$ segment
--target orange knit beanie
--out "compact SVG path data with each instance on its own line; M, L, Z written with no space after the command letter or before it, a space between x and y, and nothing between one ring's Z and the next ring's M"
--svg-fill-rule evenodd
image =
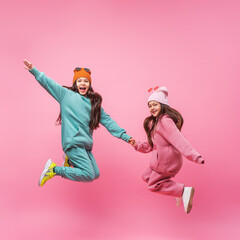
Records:
M73 81L73 85L74 83L78 78L82 77L87 78L90 82L91 85L91 73L90 69L84 68L76 68L74 71Z

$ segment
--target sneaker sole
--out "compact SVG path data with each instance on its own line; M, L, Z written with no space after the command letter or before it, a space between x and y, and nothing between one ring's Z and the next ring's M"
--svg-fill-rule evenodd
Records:
M191 209L192 209L193 201L194 191L195 191L193 187L191 190L190 197L187 208L186 212L187 214L190 213Z
M51 159L49 159L45 165L44 169L39 179L39 181L38 185L41 186L41 182L43 178L48 170L48 169L52 163Z

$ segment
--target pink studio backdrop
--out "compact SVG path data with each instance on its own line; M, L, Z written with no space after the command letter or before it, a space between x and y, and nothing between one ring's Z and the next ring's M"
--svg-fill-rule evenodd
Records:
M236 1L186 1L137 1L133 0L97 1L48 1L10 0L1 3L0 17L1 27L0 51L1 77L1 152L0 185L1 189L0 206L0 234L2 240L23 239L87 239L135 239L139 240L172 239L240 239L239 173L240 164L239 157L240 116L239 107L240 73L239 69L240 59L240 3ZM50 181L41 189L37 185L39 176L47 159L52 158L59 166L62 162L62 152L59 126L54 125L59 112L59 104L44 91L30 74L23 69L22 59L29 59L39 70L44 72L62 85L71 85L73 67L88 67L92 70L93 88L103 95L103 107L128 133L138 140L146 140L142 125L144 118L149 115L146 103L148 88L158 85L168 87L170 104L183 114L185 122L182 132L196 149L202 154L206 161L205 165L198 165L185 160L184 165L176 180L196 189L192 212L186 216L182 207L177 208L173 198L151 193L141 178L141 174L148 165L150 155L136 152L131 146L120 140L113 137L102 127L94 133L94 154L100 168L101 176L99 180L87 184L73 182L57 177Z

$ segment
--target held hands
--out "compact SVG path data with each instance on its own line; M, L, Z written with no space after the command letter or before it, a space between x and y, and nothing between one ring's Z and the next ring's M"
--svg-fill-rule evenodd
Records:
M23 62L25 66L24 67L25 69L30 70L34 68L32 64L33 63L31 63L25 59L24 58Z
M135 147L136 143L135 139L131 138L130 138L128 142L130 144L134 147Z

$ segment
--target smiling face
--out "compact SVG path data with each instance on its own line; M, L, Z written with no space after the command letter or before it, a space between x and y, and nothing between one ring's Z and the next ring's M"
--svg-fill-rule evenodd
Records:
M161 104L159 102L152 100L153 101L149 101L148 104L149 110L152 116L155 117L159 116L159 114L161 110Z
M76 84L78 91L80 95L84 96L86 95L88 91L90 86L90 82L87 78L81 77L76 80Z

